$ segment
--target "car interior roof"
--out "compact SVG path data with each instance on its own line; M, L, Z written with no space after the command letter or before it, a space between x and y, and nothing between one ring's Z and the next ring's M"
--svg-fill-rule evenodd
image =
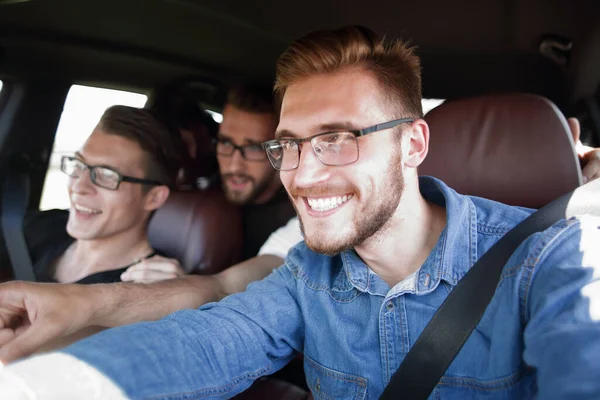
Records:
M298 2L253 1L151 0L114 0L92 1L66 0L0 0L0 71L6 76L16 75L93 83L97 81L123 87L148 89L184 76L196 76L211 84L241 80L272 80L276 58L292 40L310 31L360 23L388 36L407 38L417 45L424 64L424 93L426 97L459 97L479 94L483 91L508 90L528 91L544 95L558 102L569 102L592 95L600 83L600 26L596 23L600 12L600 2L593 0L568 1L564 0L469 0L413 2L384 0L374 1L308 0ZM546 34L573 42L568 66L562 67L539 53L539 46Z

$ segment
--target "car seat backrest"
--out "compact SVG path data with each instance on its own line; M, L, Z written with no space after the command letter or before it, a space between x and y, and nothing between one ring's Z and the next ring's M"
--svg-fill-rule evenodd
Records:
M520 93L493 95L450 101L432 110L425 118L430 128L430 144L428 156L419 169L419 174L437 177L460 193L484 197L508 204L536 208L541 207L560 195L576 188L581 184L581 173L572 138L566 119L554 104L542 97Z
M216 273L240 261L243 237L241 212L239 208L227 202L221 190L217 189L202 191L172 192L167 201L152 217L148 229L149 240L154 248L167 256L178 259L186 272L208 274Z

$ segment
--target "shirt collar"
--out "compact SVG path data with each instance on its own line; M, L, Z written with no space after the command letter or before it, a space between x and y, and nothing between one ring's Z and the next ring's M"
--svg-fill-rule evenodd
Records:
M431 177L420 177L419 182L421 194L427 200L446 208L446 225L436 245L422 266L410 280L405 280L399 283L391 290L385 282L369 269L354 250L349 250L341 254L343 264L346 277L353 286L360 291L384 296L389 295L399 295L405 293L427 294L437 288L442 279L454 287L475 262L477 257L477 218L474 204L468 197L459 194L439 180Z

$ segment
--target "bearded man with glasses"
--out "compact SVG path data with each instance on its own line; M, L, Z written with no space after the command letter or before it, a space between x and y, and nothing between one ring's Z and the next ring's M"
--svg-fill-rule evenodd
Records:
M229 89L223 111L223 118L215 142L215 147L223 189L228 202L242 207L244 240L241 258L245 260L257 255L268 254L259 250L271 234L287 223L296 214L281 183L278 171L273 170L261 145L265 141L273 139L278 121L274 99L271 87L247 84L234 86ZM272 253L282 257L286 254ZM264 274L268 273L268 269L262 269Z

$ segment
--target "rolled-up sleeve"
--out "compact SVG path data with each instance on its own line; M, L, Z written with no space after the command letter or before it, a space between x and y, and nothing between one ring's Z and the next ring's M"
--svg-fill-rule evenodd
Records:
M523 277L522 287L526 324L524 334L524 360L530 366L535 368L537 374L538 396L545 399L559 398L600 399L600 218L584 217L580 221L574 220L564 221L540 237L526 261L526 269L530 272Z
M157 322L141 323L106 331L68 347L63 351L94 367L115 383L131 398L159 398L163 399L202 398L228 398L250 386L255 379L278 370L291 360L296 351L302 351L304 326L295 296L295 280L287 266L282 266L263 281L252 283L246 292L230 296L218 303L211 303L197 310L185 310L177 312Z

